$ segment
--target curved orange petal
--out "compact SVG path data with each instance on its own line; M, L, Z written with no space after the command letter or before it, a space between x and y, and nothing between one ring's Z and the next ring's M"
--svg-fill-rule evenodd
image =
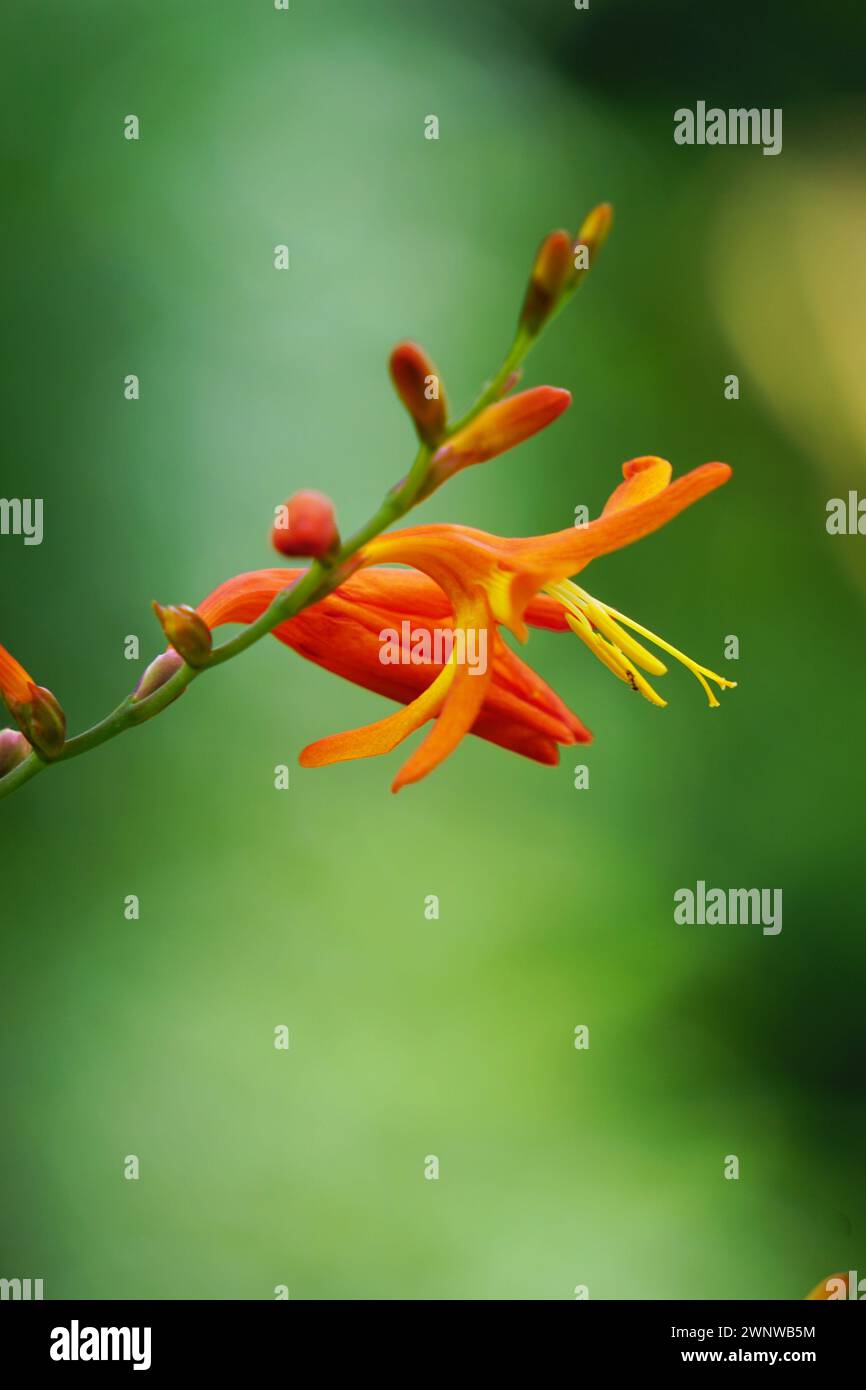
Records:
M469 733L483 704L491 678L490 668L478 677L466 665L457 668L449 696L432 730L399 771L391 786L393 792L426 776L451 754L464 736Z
M547 766L556 766L559 761L559 744L555 738L535 733L518 720L509 721L504 719L489 720L483 709L470 732L499 747Z
M277 594L297 580L304 573L303 569L274 568L241 573L222 583L197 606L197 611L211 629L227 622L251 622L261 614Z
M354 604L436 618L446 618L454 611L446 594L434 580L414 569L371 567L357 571L329 597L313 607L320 609L323 603L342 598ZM303 568L290 569L275 567L240 574L222 583L198 605L197 611L211 628L227 622L247 622L255 620L279 592L288 587L306 572Z
M592 560L640 539L656 530L693 503L729 480L732 471L726 463L714 462L705 464L676 479L666 487L634 505L601 516L582 527L574 527L549 535L512 541L512 551L518 569L524 561L526 569L526 582L531 584L539 574L546 574L549 579L566 578L576 573Z
M303 767L319 767L342 761L380 755L389 752L436 713L442 706L455 675L455 667L451 665L445 667L423 693L404 708L374 723L320 739L302 750L299 760Z
M445 703L433 729L401 768L392 784L392 791L397 792L404 786L423 778L450 755L465 734L469 732L483 705L492 677L492 664L488 661L483 673L464 664L457 666L452 685ZM460 628L487 632L491 621L486 602L479 594L466 601L456 613L456 624Z
M614 491L609 498L601 514L603 516L611 515L646 500L666 488L671 481L672 467L668 461L654 456L645 456L633 459L623 464L622 472L624 480Z

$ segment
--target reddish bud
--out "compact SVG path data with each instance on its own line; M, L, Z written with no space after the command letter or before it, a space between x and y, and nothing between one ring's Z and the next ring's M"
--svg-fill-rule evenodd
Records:
M275 520L271 533L271 543L276 550L285 556L324 558L336 552L340 539L335 519L333 502L325 495L312 489L297 493L275 511Z
M153 609L169 642L175 650L192 668L206 664L212 647L212 635L207 625L195 609L187 605L177 605L163 606L154 601Z
M46 759L55 759L62 749L66 738L66 719L64 711L56 698L50 691L31 682L29 686L29 696L27 701L15 707L11 710L32 745Z
M30 743L21 732L7 728L0 730L0 779L10 772L30 755L32 748Z
M390 374L397 393L412 418L419 436L428 445L434 446L439 443L445 433L447 418L447 406L439 375L423 349L411 342L402 342L394 348L389 361Z
M559 230L551 233L543 240L537 253L519 320L520 327L532 335L536 335L557 305L573 271L573 239L567 231Z
M158 655L147 667L132 696L133 701L137 703L147 698L169 681L184 664L184 659L179 652L172 647Z
M483 462L508 450L551 424L570 405L571 395L567 390L545 386L530 389L486 407L474 420L445 444L433 457L430 472L422 493L426 497L457 471L477 463Z

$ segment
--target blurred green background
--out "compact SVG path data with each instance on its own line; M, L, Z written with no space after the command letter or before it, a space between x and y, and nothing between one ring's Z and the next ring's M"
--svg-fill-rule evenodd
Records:
M278 1283L299 1299L567 1299L584 1283L593 1298L798 1298L835 1269L866 1268L862 774L866 539L825 534L826 500L865 486L863 8L785 4L599 3L580 13L563 0L420 4L300 0L278 14L269 0L43 4L3 13L3 495L45 498L44 545L0 538L1 640L62 700L77 731L116 704L160 646L150 600L196 602L228 575L273 562L266 542L273 506L302 485L330 491L346 529L364 520L412 456L412 433L387 383L386 354L401 336L426 344L460 410L502 358L538 238L610 198L617 223L600 265L531 359L525 381L569 387L574 407L543 437L456 480L418 515L518 535L569 526L578 502L597 512L630 456L660 452L681 471L712 458L732 462L733 483L659 534L592 567L589 588L740 683L715 713L679 667L663 683L666 711L637 700L570 637L534 633L525 655L592 727L597 742L547 770L470 738L431 779L392 798L388 784L403 756L304 772L295 757L309 740L381 716L388 707L268 641L196 688L159 721L33 783L0 805L3 1139L0 1160L0 1276L43 1277L47 1297L271 1298ZM784 152L676 147L672 111L696 103L784 108ZM714 886L783 888L784 928L676 926L672 893L702 878ZM274 244L290 245L291 271L273 270ZM142 662L124 660L125 635L141 637ZM273 790L278 762L292 766L290 791ZM128 372L141 376L141 400L123 400ZM740 662L724 662L725 635L739 635ZM142 121L138 144L121 135L127 113ZM575 763L589 764L590 789L573 789ZM123 1180L125 1155L140 1157L140 1181ZM140 895L140 921L124 920L124 897ZM740 1181L723 1179L726 1154L740 1156ZM425 115L439 116L439 142L423 139ZM290 1051L272 1047L277 1024L290 1027ZM440 1181L423 1178L427 1154L440 1157ZM740 400L722 395L729 372L740 375ZM572 1047L579 1023L590 1026L589 1051ZM423 917L429 893L441 897L440 920Z

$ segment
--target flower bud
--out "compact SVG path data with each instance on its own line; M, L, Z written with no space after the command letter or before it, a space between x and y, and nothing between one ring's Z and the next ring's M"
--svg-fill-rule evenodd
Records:
M46 759L55 759L62 749L66 738L66 719L64 711L56 698L50 691L31 682L29 688L29 700L11 710L32 745Z
M271 543L278 552L289 557L327 558L335 553L339 547L340 540L331 499L322 493L313 490L299 491L285 503L276 509L275 521L271 533Z
M445 444L433 457L429 474L420 496L426 497L457 471L474 464L483 462L510 449L552 423L570 405L571 395L567 390L545 386L530 389L487 406L474 420Z
M184 658L172 647L156 657L148 666L142 676L132 696L133 701L137 703L144 700L169 681L184 664Z
M65 715L55 696L48 690L35 684L27 672L7 650L0 645L0 691L9 710L32 745L47 759L56 757L65 743L66 727Z
M537 253L519 320L519 326L534 337L539 331L557 305L573 271L573 240L570 234L562 229L549 234L541 244Z
M163 606L154 601L153 608L167 638L177 653L193 668L206 664L212 647L212 635L207 625L194 608L187 605L177 605Z
M612 225L613 209L610 203L602 203L592 210L584 220L576 236L573 248L573 259L569 285L570 290L576 288L595 260L606 240Z
M28 702L31 679L27 672L8 650L0 645L0 693L10 711L14 713L13 707Z
M438 373L427 355L418 345L407 341L397 345L391 355L389 362L390 373L397 393L412 418L420 439L432 447L438 444L445 433L447 418L446 400Z
M30 743L21 732L9 728L0 730L0 779L10 772L30 755L32 748Z

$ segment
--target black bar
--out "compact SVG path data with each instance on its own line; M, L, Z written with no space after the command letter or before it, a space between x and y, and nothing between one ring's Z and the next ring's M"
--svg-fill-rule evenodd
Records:
M714 1364L809 1365L822 1374L858 1365L864 1327L859 1310L820 1302L576 1302L544 1316L543 1343L538 1341L537 1311L522 1328L522 1314L510 1312L508 1328L492 1337L485 1312L464 1351L449 1346L448 1331L452 1325L463 1348L468 1331L463 1314L442 1311L413 1312L405 1305L397 1323L389 1303L378 1314L366 1308L363 1327L348 1301L323 1308L311 1302L187 1302L5 1302L0 1309L4 1367L16 1363L20 1375L49 1370L53 1376L133 1373L136 1360L142 1373L155 1378L187 1371L199 1376L272 1371L295 1377L312 1354L318 1371L342 1354L362 1372L377 1364L427 1379L440 1360L445 1374L453 1373L456 1355L465 1368L482 1358L488 1374L499 1353L513 1371L512 1356L523 1347L537 1364L539 1354L563 1356L576 1375L590 1366L616 1372L623 1369L653 1370ZM416 1346L421 1366L407 1364L406 1341ZM78 1359L53 1359L52 1350L70 1355ZM106 1359L85 1359L93 1349ZM115 1351L127 1360L110 1359Z

